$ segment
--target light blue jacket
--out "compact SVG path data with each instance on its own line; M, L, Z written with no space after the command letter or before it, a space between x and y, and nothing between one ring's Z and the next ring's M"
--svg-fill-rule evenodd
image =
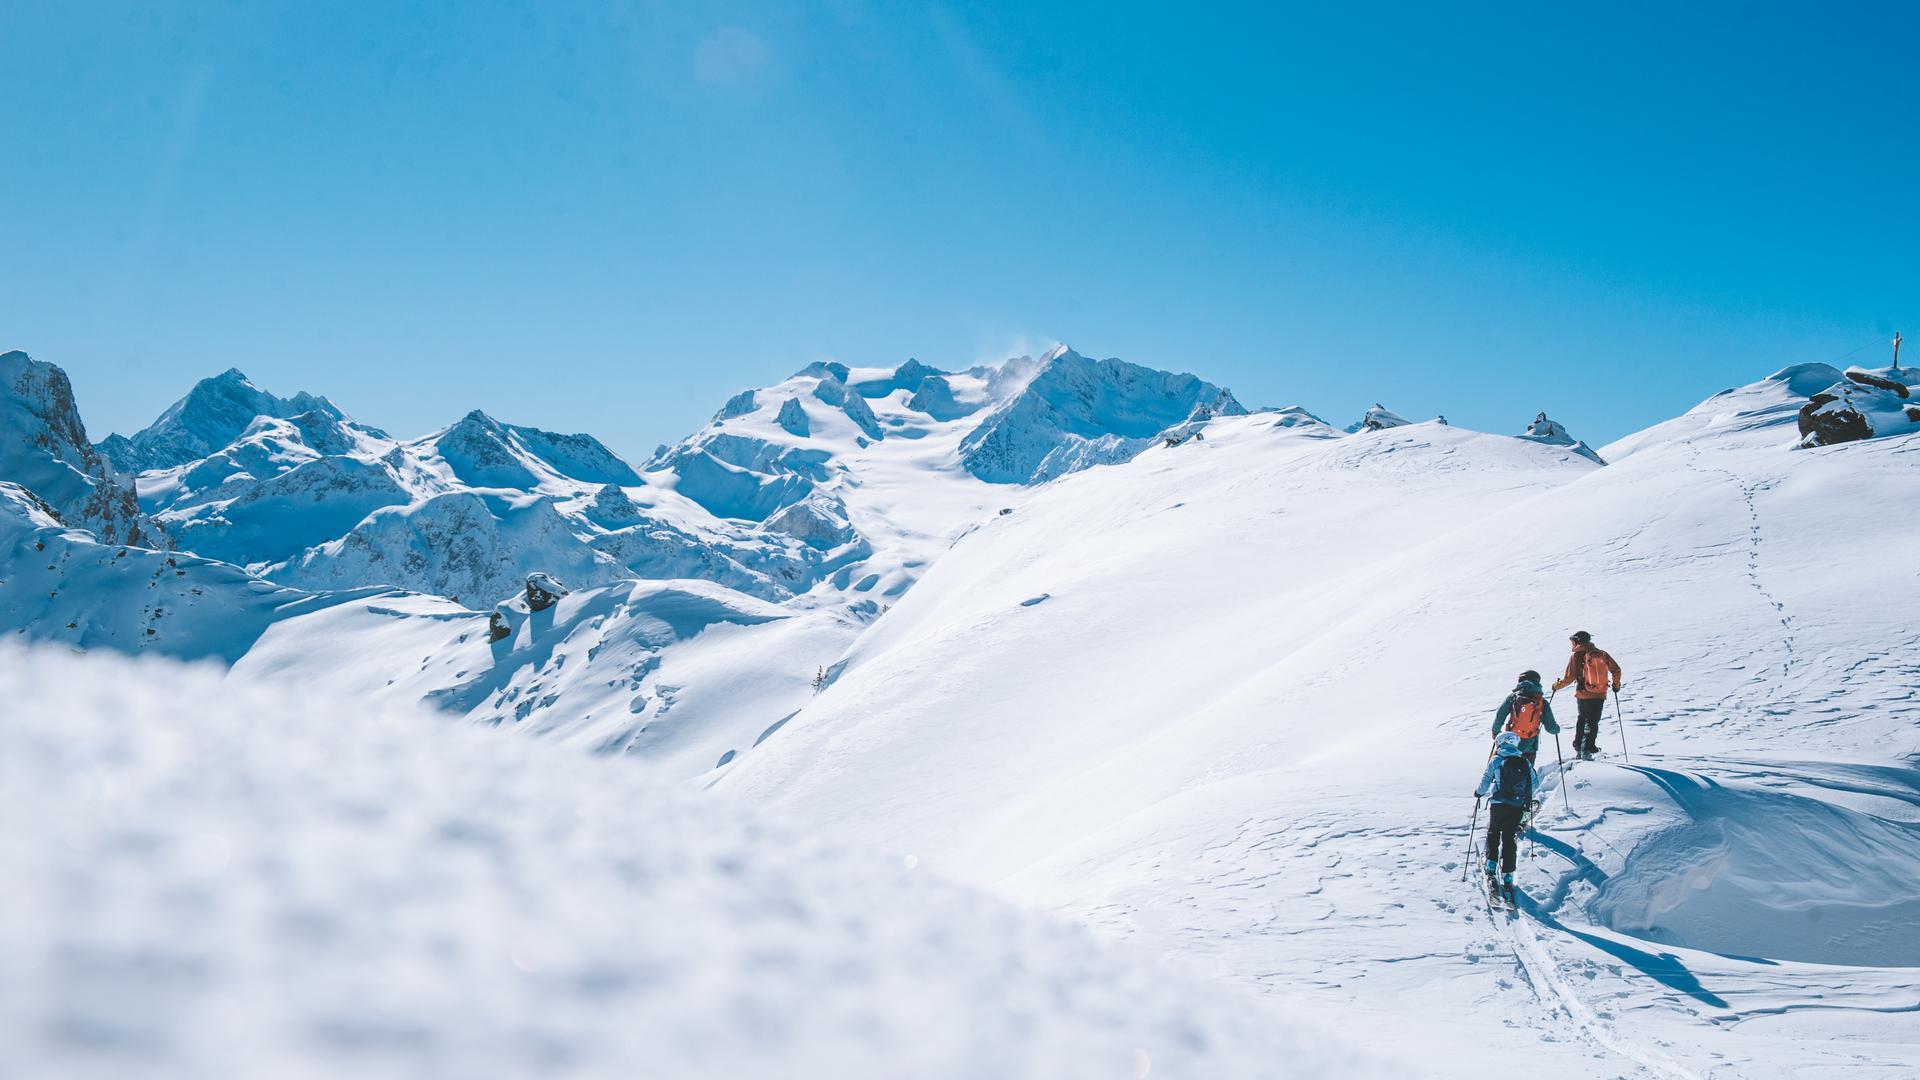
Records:
M1488 763L1474 794L1479 798L1494 791L1502 761L1508 758L1521 756L1520 739L1507 732L1497 741L1495 755ZM1540 781L1536 770L1522 758L1522 762L1527 768L1530 780L1530 791L1537 793ZM1492 802L1498 804L1521 806L1527 805L1525 801L1517 801L1511 798L1496 797Z

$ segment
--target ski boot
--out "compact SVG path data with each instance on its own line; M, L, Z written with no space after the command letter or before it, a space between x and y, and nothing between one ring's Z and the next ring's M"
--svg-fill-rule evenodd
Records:
M1501 898L1510 906L1514 906L1516 902L1516 891L1512 873L1506 873L1501 876L1500 888Z

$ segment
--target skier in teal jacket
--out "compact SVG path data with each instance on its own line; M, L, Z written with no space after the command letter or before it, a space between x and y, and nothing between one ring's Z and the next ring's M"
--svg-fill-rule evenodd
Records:
M1549 703L1544 696L1539 672L1529 670L1521 673L1515 688L1497 709L1492 727L1492 736L1496 738L1504 731L1513 731L1519 739L1519 752L1530 765L1534 764L1538 748L1539 733L1542 728L1556 736L1560 730Z

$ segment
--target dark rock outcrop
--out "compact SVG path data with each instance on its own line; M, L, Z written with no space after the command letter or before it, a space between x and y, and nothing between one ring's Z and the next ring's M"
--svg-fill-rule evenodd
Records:
M0 355L0 428L7 436L0 444L0 479L18 484L58 511L66 525L91 530L104 544L161 547L165 541L137 503L133 478L116 470L88 440L67 374L60 368L16 351Z
M1814 394L1800 410L1797 418L1802 447L1828 446L1902 433L1920 421L1920 408L1907 403L1912 389L1899 379L1871 371L1854 368L1845 372L1843 379Z
M525 597L529 610L535 612L543 611L551 607L562 597L569 593L567 589L548 575L543 573L534 573L527 577L525 585Z

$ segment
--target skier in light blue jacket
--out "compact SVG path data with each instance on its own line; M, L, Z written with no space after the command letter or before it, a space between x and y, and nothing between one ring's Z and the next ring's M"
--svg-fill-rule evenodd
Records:
M1494 752L1474 793L1476 799L1490 795L1489 823L1487 835L1485 871L1490 889L1511 902L1514 894L1513 876L1517 855L1517 842L1523 819L1533 807L1539 777L1523 753L1520 736L1511 731L1504 731L1496 738Z

